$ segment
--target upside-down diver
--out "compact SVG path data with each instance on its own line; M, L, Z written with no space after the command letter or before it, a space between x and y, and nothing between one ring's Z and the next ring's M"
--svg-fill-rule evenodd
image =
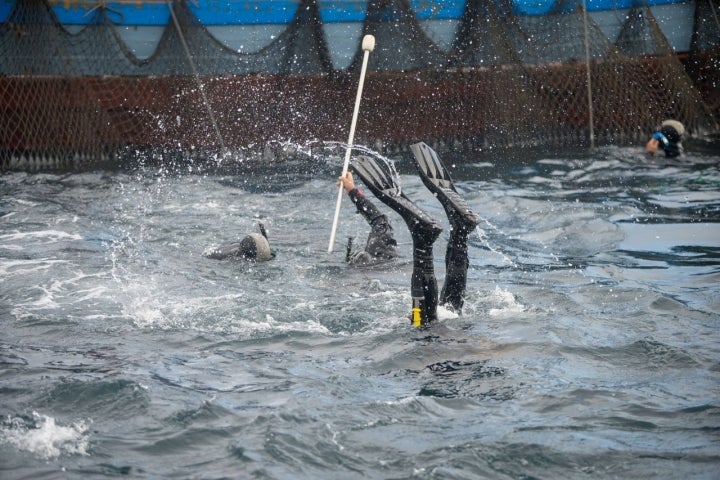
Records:
M467 244L468 236L478 225L479 217L473 213L458 193L448 171L433 149L421 142L411 146L420 176L424 184L440 202L444 209L450 224L450 234L445 257L446 275L443 287L439 295L433 262L433 245L443 229L440 225L402 193L395 177L384 161L378 162L370 156L359 156L350 163L350 171L338 179L357 209L370 224L371 229L365 249L350 256L349 261L356 263L372 263L397 257L397 245L390 222L354 184L353 173L358 176L374 195L403 218L411 234L413 245L413 271L411 279L412 312L411 321L415 327L426 326L437 319L437 305L444 305L460 313L464 302L467 279L468 262Z

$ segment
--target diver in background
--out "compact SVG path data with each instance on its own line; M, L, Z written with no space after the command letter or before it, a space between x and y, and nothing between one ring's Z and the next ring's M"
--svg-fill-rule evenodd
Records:
M353 175L349 170L344 176L339 177L337 184L341 184L351 200L355 204L358 213L362 215L371 227L371 231L368 237L364 250L354 252L350 252L351 242L348 246L348 253L345 259L350 263L358 265L369 265L397 258L397 243L393 235L393 229L388 219L364 194L360 189L355 187Z
M433 150L423 142L411 145L422 182L442 204L451 226L450 234L445 257L446 275L444 284L439 296L433 261L433 244L442 231L441 226L426 213L419 208L402 193L392 173L384 162L379 163L369 156L360 156L351 163L350 168L373 193L376 197L399 214L408 226L413 242L413 271L411 279L412 313L411 322L416 327L426 326L437 319L437 305L447 305L460 314L463 305L466 287L468 266L467 241L469 235L477 226L479 219L459 195L445 167ZM388 221L354 185L352 174L348 172L338 180L373 229L368 240L368 246L362 254L350 257L376 260L384 258L391 259L397 256L395 241Z
M235 242L215 248L208 253L207 256L214 259L237 258L253 261L266 261L275 258L275 253L271 250L264 225L260 222L258 225L260 233L251 233L246 236L239 242Z
M646 152L653 155L661 149L663 150L666 156L671 158L679 156L683 151L681 141L685 131L684 125L680 122L676 120L669 119L663 121L661 125L646 144Z

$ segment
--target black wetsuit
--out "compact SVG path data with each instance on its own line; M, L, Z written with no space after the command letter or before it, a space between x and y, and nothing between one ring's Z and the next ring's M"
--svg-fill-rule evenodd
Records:
M476 224L469 225L458 221L457 223L451 223L451 229L446 251L445 261L446 271L444 284L440 296L440 305L450 305L455 311L460 312L464 303L464 299L467 282L467 272L469 265L467 241L470 233L475 230Z
M680 144L678 143L670 143L670 144L664 147L664 150L666 157L672 158L677 157L682 153L682 148Z
M416 326L425 326L437 319L437 306L441 304L450 306L459 313L463 305L467 282L468 258L467 240L469 235L479 223L479 218L472 212L456 190L453 183L442 162L430 147L421 142L410 146L419 166L418 171L423 182L443 206L451 227L446 254L446 276L443 288L439 295L433 260L433 245L442 230L439 224L404 195L398 185L396 177L384 161L377 162L369 156L358 156L350 166L376 197L400 215L406 223L413 241L413 270L411 280L412 312L411 322ZM386 218L358 191L353 190L348 193L373 228L368 244L377 249L382 240L392 239L391 249L383 246L395 256L395 243ZM374 236L376 222L385 236Z
M351 254L349 261L355 264L370 264L393 259L397 257L397 243L393 235L393 230L386 216L380 212L374 204L366 198L362 191L357 188L354 188L347 193L351 200L356 206L357 210L365 219L371 227L371 231L368 237L365 249Z
M406 219L413 241L413 271L411 279L411 294L413 298L413 308L419 308L423 321L428 323L437 319L437 305L448 305L459 313L462 309L467 282L468 256L467 241L469 233L474 229L474 225L466 225L461 218L450 215L451 229L445 257L446 275L444 284L439 296L433 261L433 245L441 231L440 225L416 222L413 216ZM387 218L357 187L348 192L350 199L371 227L365 250L353 253L348 261L355 264L371 264L393 259L397 257L397 243L393 235L392 227Z
M442 230L436 223L429 224L406 219L413 241L413 273L411 281L411 294L413 298L413 308L419 307L421 311L422 324L427 324L437 319L437 305L447 306L460 313L464 303L467 280L467 272L469 264L467 243L469 234L475 229L477 223L469 222L448 209L447 212L451 227L445 258L446 271L444 283L439 296L437 290L437 282L434 271L433 256L433 245Z

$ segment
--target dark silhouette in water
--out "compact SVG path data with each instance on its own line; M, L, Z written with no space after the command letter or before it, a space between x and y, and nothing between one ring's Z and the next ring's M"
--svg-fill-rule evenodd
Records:
M239 242L235 242L218 247L210 251L207 256L214 259L237 258L254 261L266 261L275 258L275 253L271 250L264 225L260 222L259 227L260 233L251 233L246 236Z

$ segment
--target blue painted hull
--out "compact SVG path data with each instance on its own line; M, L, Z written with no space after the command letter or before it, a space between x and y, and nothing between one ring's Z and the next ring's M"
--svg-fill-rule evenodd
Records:
M202 23L209 26L237 25L286 24L292 21L298 5L297 0L198 0L190 3L190 8ZM169 20L168 3L162 0L148 0L135 2L107 2L114 22L123 26L155 26L166 25ZM367 0L318 0L323 23L364 22ZM466 0L409 0L418 20L456 20L462 16ZM97 3L90 0L49 0L61 23L68 25L84 25L92 18L91 11ZM557 0L513 0L515 14L525 15L542 15L551 12L556 6ZM597 12L628 9L633 6L633 0L586 0L588 11ZM0 21L4 21L13 7L15 0L0 0ZM686 3L686 0L644 0L650 6ZM573 2L566 2L571 9Z

